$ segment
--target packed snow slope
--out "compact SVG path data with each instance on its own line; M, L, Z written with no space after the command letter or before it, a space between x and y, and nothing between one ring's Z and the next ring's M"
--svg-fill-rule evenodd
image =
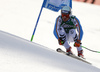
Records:
M100 69L97 68L93 66L77 60L64 55L58 53L48 48L35 43L33 43L24 39L18 37L4 32L0 31L0 41L1 39L0 44L0 72L81 72L79 71L84 72L100 72Z
M30 41L32 35L37 19L38 16L43 2L43 0L0 0L0 30L10 33L16 36L20 37L29 41ZM74 2L73 0L73 3L72 14L77 16L79 18L84 31L84 33L82 41L82 45L88 48L93 50L100 51L100 44L99 46L100 38L100 20L99 22L100 16L100 6L78 2ZM33 42L34 42L41 45L46 46L46 47L55 51L58 47L60 47L65 50L64 47L58 45L58 42L56 38L54 37L53 32L55 21L57 16L60 15L60 11L58 12L54 12L50 10L43 8L43 10L37 27L34 38L33 37ZM100 68L100 53L96 53L83 49L84 50L84 54L85 58L95 66L99 68ZM13 61L14 59L13 58L15 56L12 56L12 67L13 67L13 62L19 69L19 65L17 65L16 61L17 60ZM74 48L72 50L77 56L77 52L76 48L73 47L73 44L70 45ZM7 56L3 59L7 61L6 62L4 61L5 65L7 62L9 66L9 60L6 60L10 55ZM20 61L19 57L19 62L25 61L23 59ZM1 38L0 37L0 42L2 42ZM3 56L3 54L0 55ZM31 65L31 60L30 63ZM2 47L1 49L3 49ZM41 52L40 50L39 52ZM16 53L15 51L14 53ZM2 67L4 67L3 65Z

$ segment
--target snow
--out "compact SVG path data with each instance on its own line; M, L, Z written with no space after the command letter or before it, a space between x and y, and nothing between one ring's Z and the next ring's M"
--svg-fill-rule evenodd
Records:
M100 72L100 70L97 68L100 68L100 54L98 53L91 52L85 49L84 50L84 55L87 60L92 63L92 66L76 60L61 54L55 52L56 48L60 47L65 50L63 46L59 46L56 38L54 37L53 32L55 22L56 18L60 13L60 12L57 13L44 8L41 15L35 34L34 39L33 37L33 42L30 42L31 37L33 32L40 9L43 1L41 0L3 0L1 1L0 2L0 72L26 72L28 71L33 72L31 71L38 72L40 71L45 72L57 72L55 71L60 72L80 72L80 70L83 71L96 72ZM100 27L99 23L100 15L100 10L99 6L88 4L76 2L73 1L73 14L77 16L80 20L84 31L84 37L83 35L82 45L90 49L100 51L99 40L100 42ZM76 48L73 47L73 52L77 55ZM73 46L73 44L70 45Z
M26 40L10 34L0 31L0 39L3 41L0 41L0 71L3 72L29 72L27 71L31 72L35 71L36 72L48 72L46 71L51 72L51 71L54 72L74 72L72 71L76 72L80 72L81 69L84 72L88 71L91 72L99 72L100 70L100 69L97 68L93 66L83 62L77 60L69 57L62 54L60 54L52 50L38 44L34 43L31 42Z

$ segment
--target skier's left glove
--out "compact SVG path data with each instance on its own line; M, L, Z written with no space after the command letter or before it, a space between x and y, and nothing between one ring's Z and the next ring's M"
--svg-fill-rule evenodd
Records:
M81 43L82 44L80 40L76 40L74 44L75 47L80 47Z

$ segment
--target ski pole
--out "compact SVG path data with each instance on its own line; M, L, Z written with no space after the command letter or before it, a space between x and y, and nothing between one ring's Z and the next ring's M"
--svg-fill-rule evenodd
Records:
M93 52L100 53L100 51L95 51L87 48L83 46L81 46L81 47Z

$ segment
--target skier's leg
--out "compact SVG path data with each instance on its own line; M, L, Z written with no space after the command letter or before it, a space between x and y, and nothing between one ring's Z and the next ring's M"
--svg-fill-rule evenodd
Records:
M77 34L75 29L71 29L69 32L69 41L71 42L75 42L78 38ZM78 56L84 57L83 56L83 52L82 47L77 47Z
M69 32L69 41L71 42L75 42L78 38L78 36L75 29L71 29ZM78 55L78 56L82 55L83 57L83 52L82 47L77 47Z
M74 40L76 33L75 29L72 29L68 31L70 32L66 34L66 43L65 41L64 47L65 47L67 52L71 52L72 54L71 47L69 44L70 42L74 42Z
M69 29L69 42L74 42L77 38L78 40L77 34L75 29L71 29L70 31Z
M69 36L68 38L69 34L66 34L66 40L64 44L62 45L66 48L66 52L68 52L68 56L69 55L73 54L71 50L71 46L69 44L68 40Z
M83 51L82 47L77 47L78 56L80 57L84 57L83 52Z
M64 44L63 45L67 50L70 46L68 43L68 34L65 34L67 33L63 30L65 29L61 29L59 32L59 37L66 39L65 40Z
M69 46L68 39L69 41L68 37L69 39L68 35L69 37L68 33L67 35L64 29L62 27L59 31L59 36L64 42L63 46L66 48L66 52L70 53L71 54L72 54L70 44Z
M68 40L70 39L68 39L69 37L68 38L69 34L67 32L66 36L66 40L63 46L67 49L70 47Z

